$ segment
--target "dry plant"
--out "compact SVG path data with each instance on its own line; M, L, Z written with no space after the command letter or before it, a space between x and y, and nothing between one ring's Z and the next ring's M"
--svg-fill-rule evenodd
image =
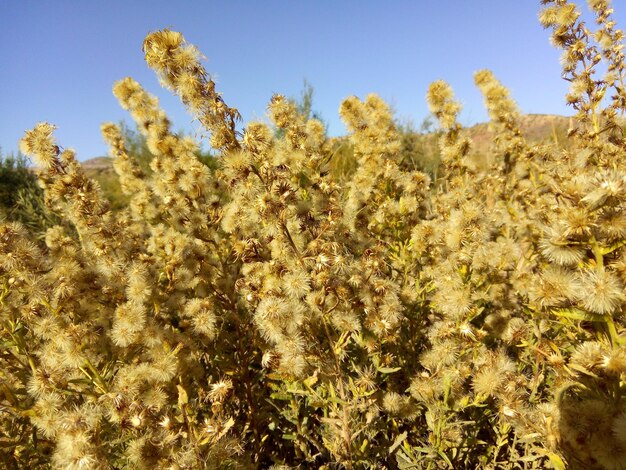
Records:
M339 109L350 135L342 142L327 138L322 122L302 115L292 101L275 94L267 108L271 124L253 121L238 131L239 113L224 102L201 63L200 53L177 32L166 30L150 33L143 43L146 61L210 134L210 144L220 156L214 173L197 160L198 144L175 134L157 99L128 77L115 84L114 94L136 122L153 157L148 172L129 156L120 127L109 123L101 126L129 206L112 213L97 184L86 177L71 150L58 147L51 124L39 123L22 138L22 151L37 160L48 206L64 216L66 225L47 229L44 244L37 244L18 222L0 225L0 407L1 459L8 468L400 468L623 469L626 458L626 408L623 397L626 362L624 323L626 268L626 189L625 146L619 119L625 109L623 33L617 29L607 0L589 1L598 29L590 31L572 2L544 0L540 20L563 51L563 74L572 85L567 100L577 112L567 147L527 144L518 127L519 112L505 87L487 70L477 72L474 80L484 96L495 137L489 153L478 161L457 118L461 108L447 83L438 80L428 89L427 102L441 126L440 165L434 180L406 163L403 138L387 105L376 95L346 98Z

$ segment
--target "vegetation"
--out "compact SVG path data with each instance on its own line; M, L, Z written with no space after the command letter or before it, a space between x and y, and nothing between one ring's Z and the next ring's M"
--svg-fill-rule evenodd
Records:
M24 225L33 234L37 237L41 236L47 229L60 223L60 219L46 209L44 202L44 193L38 185L36 176L28 167L28 160L19 152L16 156L11 155L4 157L0 153L0 221L9 220L17 221Z
M42 167L39 178L48 202L76 232L58 224L46 230L43 247L32 242L27 227L17 222L0 224L0 434L0 460L10 468L415 468L623 469L626 452L626 294L626 146L618 118L625 111L623 33L616 28L607 0L588 1L597 23L592 33L575 5L566 0L542 0L540 19L563 54L564 77L572 84L566 99L577 112L565 144L528 142L521 133L519 112L505 87L486 69L474 75L490 116L493 139L487 154L477 154L457 119L460 109L447 82L432 83L426 99L440 126L437 171L405 155L415 144L398 127L388 106L378 96L348 97L339 109L350 134L346 139L328 139L321 121L301 114L294 102L275 94L267 108L272 125L252 121L238 132L239 113L223 101L199 60L199 51L174 30L149 33L143 45L146 62L208 131L218 167L213 171L198 160L198 144L174 132L158 101L130 77L117 82L112 91L137 124L150 156L148 169L130 156L122 128L109 122L101 126L128 204L114 213L97 183L87 178L72 151L59 149L50 123L40 123L25 134L20 147Z

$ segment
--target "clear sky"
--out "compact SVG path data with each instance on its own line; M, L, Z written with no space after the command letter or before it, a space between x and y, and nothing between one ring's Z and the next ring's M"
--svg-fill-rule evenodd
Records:
M560 77L559 52L549 44L549 33L538 24L539 0L309 0L134 1L105 0L0 0L0 145L4 154L16 151L19 138L37 122L46 120L58 126L57 137L60 145L76 149L80 160L107 154L107 149L100 136L99 125L106 121L132 120L119 106L110 90L114 81L130 75L161 99L161 104L175 124L173 129L193 132L197 125L174 96L160 87L155 76L142 59L141 44L147 32L166 27L180 31L208 57L205 67L213 76L227 103L239 109L245 121L264 118L266 105L274 92L298 98L305 78L314 86L314 107L328 124L331 136L346 132L336 112L342 99L350 95L364 96L375 91L394 107L398 116L419 125L428 112L424 97L429 83L442 78L451 84L464 107L462 122L467 125L487 120L481 97L473 84L473 72L489 67L508 88L524 113L572 114L563 102L567 84ZM618 0L616 18L621 26L626 28L626 4Z

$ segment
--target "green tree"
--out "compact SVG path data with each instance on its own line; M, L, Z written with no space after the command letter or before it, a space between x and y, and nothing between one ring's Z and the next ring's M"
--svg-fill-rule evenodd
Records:
M23 187L36 187L36 177L28 168L28 161L24 156L19 153L15 157L12 153L4 157L0 151L0 206L5 210L9 210L13 208L16 202L17 190Z
M307 79L304 79L303 86L298 99L294 98L287 98L287 101L291 104L295 106L298 115L302 116L305 122L314 119L320 121L323 125L325 130L328 128L327 124L323 119L321 113L318 111L314 110L313 106L314 88ZM275 131L276 138L284 138L284 129L276 128Z
M325 124L325 128L327 127L324 121L320 112L313 109L313 103L314 89L308 80L304 79L303 88L300 95L300 99L294 102L296 105L298 112L307 120L312 119L316 119Z

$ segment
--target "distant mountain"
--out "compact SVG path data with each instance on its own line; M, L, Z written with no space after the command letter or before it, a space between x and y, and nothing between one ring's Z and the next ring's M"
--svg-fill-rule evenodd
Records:
M562 145L568 129L572 126L572 118L558 115L540 114L529 114L520 116L519 124L522 135L531 143L536 143L548 141L552 142L556 141ZM471 139L473 152L478 153L486 152L491 144L493 137L493 133L490 129L490 123L480 123L466 129L467 135Z
M81 162L81 164L85 169L94 170L105 169L112 168L112 160L110 157L103 156L97 157Z

